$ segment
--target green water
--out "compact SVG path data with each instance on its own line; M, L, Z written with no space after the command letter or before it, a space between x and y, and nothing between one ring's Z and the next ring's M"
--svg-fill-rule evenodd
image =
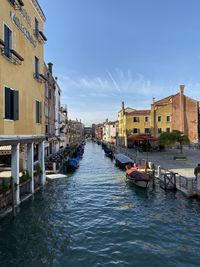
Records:
M72 266L77 267L118 266L122 267L127 266L150 266L154 267L177 266L183 267L200 266L200 201L186 199L181 193L165 192L158 188L151 192L146 192L125 183L123 172L117 168L111 160L105 157L102 148L96 144L88 143L79 169L74 173L63 179L50 181L44 189L34 195L34 197L21 205L14 220L9 216L0 221L0 266L38 267L47 266Z

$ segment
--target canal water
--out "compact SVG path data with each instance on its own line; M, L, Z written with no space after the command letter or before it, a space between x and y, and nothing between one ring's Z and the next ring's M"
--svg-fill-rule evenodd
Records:
M18 211L16 218L13 221L10 215L0 221L0 266L35 267L51 266L60 267L70 266L79 267L85 267L116 266L123 267L127 266L142 267L150 266L155 267L176 266L185 267L200 266L200 205L198 201L185 198L181 193L165 192L160 189L150 192L146 192L133 186L126 184L123 172L117 168L109 158L105 157L102 148L96 144L87 143L84 156L77 171L63 179L50 181L43 189L35 194L33 198L23 203Z

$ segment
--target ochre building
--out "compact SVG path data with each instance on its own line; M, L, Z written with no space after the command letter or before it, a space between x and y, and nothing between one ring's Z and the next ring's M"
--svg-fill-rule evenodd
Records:
M125 108L122 102L122 109L118 113L118 119L119 123L118 130L118 141L120 145L128 146L127 139L129 135L148 134L157 137L163 132L170 132L174 130L178 130L182 132L189 137L191 142L196 143L199 141L199 102L189 97L184 95L184 85L181 85L179 93L169 96L158 101L153 100L153 102L151 105L151 109L147 110L137 110L130 108Z
M28 181L29 185L29 189L27 189L27 193L33 193L38 186L45 183L46 179L45 173L44 154L45 127L44 104L44 82L46 79L43 74L44 70L43 65L44 60L43 49L46 38L43 32L43 28L45 20L45 16L37 0L1 0L0 3L0 104L0 149L9 146L11 153L11 176L16 184L15 197L15 202L17 205L23 200L20 187L20 159L24 158L25 166L22 168L27 170L31 181ZM37 167L39 171L38 176L34 171L34 157L37 162Z
M43 48L46 38L43 33L43 26L45 19L43 12L37 0L0 0L0 7L0 87L0 135L30 135L45 136L44 105L44 86L43 63L44 59L43 52Z

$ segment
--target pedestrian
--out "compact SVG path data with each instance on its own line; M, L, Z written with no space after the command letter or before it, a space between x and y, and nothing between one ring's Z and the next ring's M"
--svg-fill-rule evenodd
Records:
M200 164L198 164L194 169L194 174L197 180L197 176L200 172Z

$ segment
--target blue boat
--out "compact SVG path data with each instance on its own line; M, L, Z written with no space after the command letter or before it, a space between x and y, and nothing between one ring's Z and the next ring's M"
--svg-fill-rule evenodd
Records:
M76 156L78 157L72 157L67 160L65 164L66 164L68 170L69 169L74 170L78 168L79 167L80 155Z
M125 168L126 165L129 164L133 164L134 162L132 159L123 154L116 154L115 157L116 164L118 167Z

